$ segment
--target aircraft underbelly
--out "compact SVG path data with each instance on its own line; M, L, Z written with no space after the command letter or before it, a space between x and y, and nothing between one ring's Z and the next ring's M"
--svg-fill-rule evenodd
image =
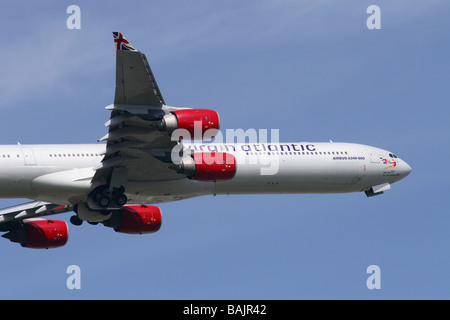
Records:
M16 167L6 167L0 170L0 198L29 198L33 197L34 193L31 186L32 177L37 176L32 172L23 170L23 167L18 166Z
M286 161L275 170L270 171L266 171L267 175L261 172L261 167L244 165L239 167L235 178L229 181L216 183L215 194L250 194L263 193L267 194L288 193L334 193L360 191L362 186L362 179L364 175L364 167L363 163L349 161L344 164L339 162L325 161L313 163L311 162L290 162Z

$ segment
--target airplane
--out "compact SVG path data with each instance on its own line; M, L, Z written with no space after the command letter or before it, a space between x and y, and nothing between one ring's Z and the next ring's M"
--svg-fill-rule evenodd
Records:
M0 231L7 232L1 236L26 248L43 249L63 247L68 241L68 224L64 221L44 217L74 211L69 221L78 227L85 221L91 224L102 224L118 232L130 234L146 234L158 231L162 223L161 210L155 204L207 195L331 193L365 192L367 197L379 195L390 189L392 184L406 177L411 171L411 167L394 153L382 149L356 143L251 141L243 139L238 142L225 143L220 140L219 114L214 110L170 106L166 104L145 55L133 47L120 32L113 32L116 54L116 82L114 103L105 108L110 111L110 118L106 123L109 132L99 140L106 143L50 145L0 145L0 198L28 198L29 202L0 210Z

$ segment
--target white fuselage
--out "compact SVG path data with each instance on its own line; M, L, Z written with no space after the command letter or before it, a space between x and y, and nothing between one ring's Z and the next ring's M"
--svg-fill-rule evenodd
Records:
M220 182L200 182L181 177L177 180L157 181L128 181L125 190L130 203L156 203L179 200L209 194L271 194L294 193L339 193L365 191L376 185L386 183L391 184L405 177L411 170L408 164L387 151L364 145L348 143L306 143L282 143L240 144L188 143L184 146L194 152L230 152L236 157L236 175L232 180ZM84 202L92 189L91 180L101 162L105 148L105 144L75 144L71 145L0 145L0 198L27 198L63 204L74 204Z

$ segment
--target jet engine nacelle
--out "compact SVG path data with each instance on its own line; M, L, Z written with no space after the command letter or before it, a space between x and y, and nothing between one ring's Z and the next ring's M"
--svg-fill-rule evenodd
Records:
M219 129L219 117L217 112L209 109L179 109L171 112L163 117L162 122L162 128L169 132L173 132L177 129L185 129L190 136L188 137L183 136L183 131L179 134L186 140L208 140L213 138L217 133ZM205 132L209 129L207 137L205 137Z
M186 174L188 178L199 181L225 181L234 178L236 171L236 161L234 155L229 153L217 152L206 152L202 153L193 153L189 156L182 159L179 168L180 173Z
M58 220L34 220L30 221L27 221L21 226L13 230L2 236L14 242L20 243L22 247L38 249L44 249L55 248L63 246L67 243L68 237L68 227L66 222Z
M124 206L118 211L113 211L111 218L103 223L106 227L112 227L117 232L131 234L144 234L156 232L160 229L162 222L162 218L161 211L158 207L149 205L133 205L129 206Z

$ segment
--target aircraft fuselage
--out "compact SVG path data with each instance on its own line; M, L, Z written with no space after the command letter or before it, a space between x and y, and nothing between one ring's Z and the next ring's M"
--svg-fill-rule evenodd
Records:
M127 181L124 187L129 203L158 203L179 200L203 195L230 194L275 194L298 193L340 193L366 191L375 186L394 183L408 175L411 169L408 164L397 157L391 152L368 146L350 143L259 143L239 144L185 143L185 148L195 152L226 152L234 155L236 160L236 173L233 179L226 181L198 182L182 176L177 180ZM65 145L0 145L0 198L26 198L63 204L74 204L84 202L92 188L91 181L96 169L100 164L105 150L105 144L69 144Z

